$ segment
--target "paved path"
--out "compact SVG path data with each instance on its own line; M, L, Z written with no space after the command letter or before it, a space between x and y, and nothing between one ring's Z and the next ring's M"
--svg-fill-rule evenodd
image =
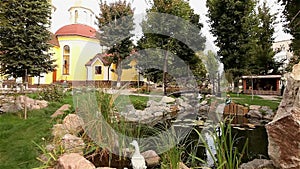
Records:
M151 94L151 93L149 94L135 93L134 90L130 89L123 89L119 90L115 89L107 89L104 91L110 94L115 94L119 93L117 94L128 95L142 96L147 97L163 97L163 92L162 94L161 92L162 95L156 94Z
M266 100L278 100L282 99L282 96L272 95L256 95L260 97L261 97Z

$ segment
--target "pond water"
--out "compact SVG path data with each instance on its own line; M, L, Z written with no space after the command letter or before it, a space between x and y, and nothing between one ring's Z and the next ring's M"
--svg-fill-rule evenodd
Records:
M232 137L234 137L235 142L234 146L241 152L248 138L248 145L244 155L242 159L242 163L250 161L256 158L261 159L268 159L268 142L266 130L264 124L256 124L255 126L248 121L255 121L255 119L248 119L243 117L235 116L232 121ZM195 153L193 154L207 162L207 166L213 167L213 160L208 151L203 145L203 144L199 138L199 134L202 133L202 137L205 139L213 154L216 154L213 137L211 135L213 128L209 128L210 124L204 121L204 125L200 126L196 126L194 127L199 133L195 132L197 131L192 131L187 138L182 141L186 149L186 154ZM184 160L189 160L185 163L192 163L195 165L202 165L204 164L196 160L192 162L187 155L186 155ZM186 144L187 141L190 144Z

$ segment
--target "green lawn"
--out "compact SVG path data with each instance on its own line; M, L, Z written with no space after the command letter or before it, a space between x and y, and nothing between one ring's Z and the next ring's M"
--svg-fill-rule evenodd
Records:
M141 110L145 109L147 105L147 101L149 100L149 97L133 95L121 95L117 97L115 101L115 104L120 110L127 105L131 104L133 105L135 109Z
M268 106L272 109L275 110L277 109L282 98L276 97L275 96L276 100L268 100L263 98L259 96L254 95L253 100L251 95L241 94L231 93L230 95L232 99L233 102L236 103L244 105L246 104L249 105L253 105Z
M51 103L47 108L40 110L28 111L28 117L26 120L21 117L21 113L17 113L13 114L12 113L0 115L0 169L29 169L40 166L41 164L36 158L39 153L38 147L32 142L37 142L40 146L43 142L42 137L49 141L51 138L51 129L54 123L57 123L51 119L50 115L56 111L60 106L66 102L70 103L71 99L70 97L63 102L59 103Z
M36 158L39 153L39 148L32 142L35 142L40 145L44 144L43 137L47 140L51 140L51 129L54 123L56 125L56 121L50 118L50 115L54 113L61 105L67 103L72 105L72 97L68 96L63 102L57 103L52 103L46 108L41 110L29 111L28 114L28 119L21 118L22 113L8 114L4 114L0 115L0 169L29 169L40 166L41 164ZM148 97L139 96L135 96L131 95L129 99L136 109L144 109L148 100ZM121 98L126 96L120 96Z

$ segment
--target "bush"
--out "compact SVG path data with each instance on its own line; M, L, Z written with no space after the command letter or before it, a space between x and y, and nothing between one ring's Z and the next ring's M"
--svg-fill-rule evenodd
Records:
M51 101L55 101L59 102L62 101L65 95L64 88L60 85L52 85L44 87L43 87L39 93L40 98L44 100Z

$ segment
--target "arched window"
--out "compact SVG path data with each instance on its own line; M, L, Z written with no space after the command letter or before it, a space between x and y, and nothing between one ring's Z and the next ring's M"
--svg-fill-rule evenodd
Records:
M79 15L78 17L78 12L79 11L75 10L75 18L74 22L77 23L78 23L78 19Z
M64 75L68 75L69 73L70 56L70 47L67 45L65 45L63 49L63 73Z

